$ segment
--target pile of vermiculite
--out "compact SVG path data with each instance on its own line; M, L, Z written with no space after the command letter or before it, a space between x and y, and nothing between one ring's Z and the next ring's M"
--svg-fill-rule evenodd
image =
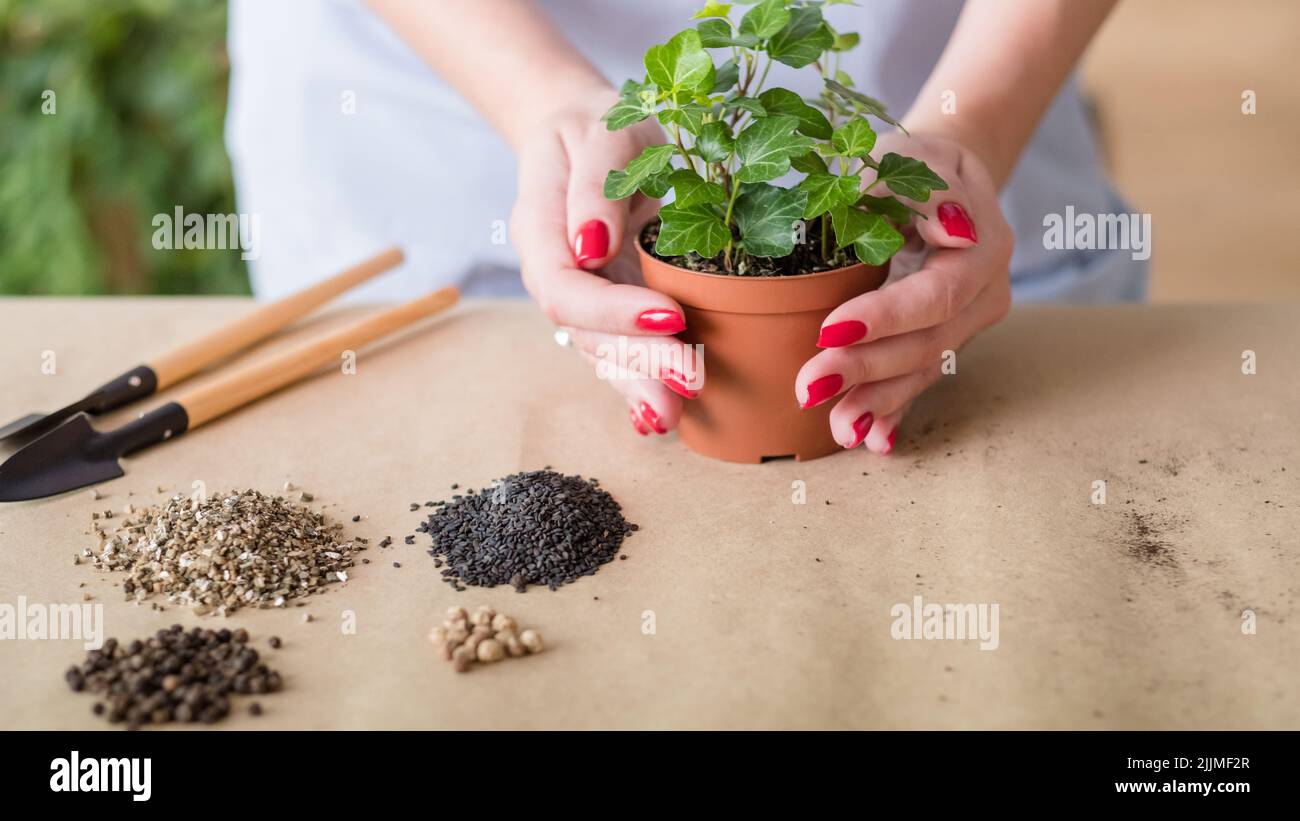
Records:
M465 585L489 587L507 583L523 593L529 585L545 585L552 589L593 573L617 556L624 539L639 527L624 520L620 505L594 480L543 470L512 474L496 481L491 488L454 496L450 502L436 502L435 511L416 529L433 537L431 553L445 580L457 590L465 590Z
M347 580L355 552L366 549L365 539L344 540L341 524L327 522L322 514L278 497L247 490L211 496L202 502L175 495L164 505L132 510L111 533L95 525L102 542L99 551L85 550L96 567L129 574L122 586L128 599L144 600L156 595L165 596L168 602L191 608L197 615L227 614L242 607L283 607L292 600L322 592L328 585Z

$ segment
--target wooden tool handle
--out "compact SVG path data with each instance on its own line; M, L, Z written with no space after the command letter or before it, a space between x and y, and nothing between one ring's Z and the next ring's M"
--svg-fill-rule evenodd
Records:
M292 383L331 363L339 363L344 351L357 349L394 331L454 305L460 296L457 288L449 287L402 305L380 311L360 321L264 359L237 366L213 383L184 392L174 399L187 411L189 431Z
M155 359L148 364L157 376L157 391L173 385L214 363L258 342L285 327L348 290L401 263L404 258L402 251L394 247L305 289L256 309L237 320Z

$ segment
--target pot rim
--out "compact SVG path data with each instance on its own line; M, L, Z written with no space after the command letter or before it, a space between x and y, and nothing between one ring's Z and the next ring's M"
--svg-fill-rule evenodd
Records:
M823 271L785 276L742 276L731 274L718 274L696 271L673 264L649 252L645 247L641 239L646 227L659 218L657 214L641 226L635 237L635 242L639 256L652 261L683 274L706 279L723 281L744 282L756 284L761 283L807 281L833 276L858 267L876 268L860 261L844 266Z

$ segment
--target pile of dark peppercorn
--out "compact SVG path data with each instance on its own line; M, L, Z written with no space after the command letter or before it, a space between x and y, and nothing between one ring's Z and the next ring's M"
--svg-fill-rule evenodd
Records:
M125 645L110 637L101 648L88 651L83 664L69 668L64 678L74 692L90 691L104 698L94 705L94 712L114 723L125 722L130 730L149 723L190 722L214 723L230 713L230 694L259 694L275 692L282 687L281 675L259 662L258 652L248 645L249 636L245 630L209 630L196 627L187 632L179 625L174 625L143 641L137 640ZM250 709L254 715L260 714L260 705L254 703Z
M546 585L551 589L595 573L600 566L616 558L624 538L639 528L623 519L620 505L592 479L543 470L513 474L496 481L491 488L454 495L450 502L438 502L434 512L416 529L431 536L434 544L430 551L445 580L457 590L465 590L465 585L490 587L505 583L524 593L529 585Z

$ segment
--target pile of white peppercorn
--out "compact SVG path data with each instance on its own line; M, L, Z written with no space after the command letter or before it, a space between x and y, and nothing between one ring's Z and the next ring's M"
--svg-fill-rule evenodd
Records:
M471 615L462 607L450 607L446 613L446 618L441 626L436 626L429 632L429 639L440 651L444 659L451 662L457 672L467 672L474 662L491 663L510 657L519 657L542 652L544 645L541 635L534 629L519 630L516 620L483 604Z

